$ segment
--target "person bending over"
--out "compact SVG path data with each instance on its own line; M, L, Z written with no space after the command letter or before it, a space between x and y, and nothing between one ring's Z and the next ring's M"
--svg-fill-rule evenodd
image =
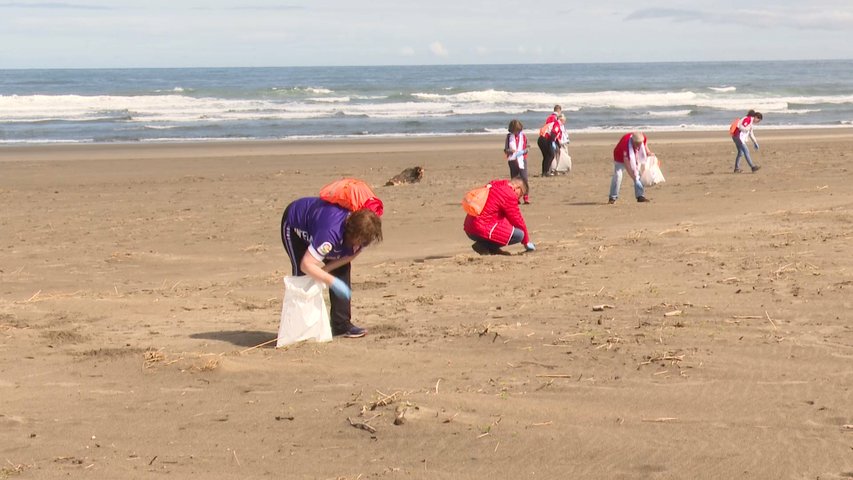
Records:
M642 132L633 132L623 136L617 144L613 152L614 166L614 172L612 176L608 204L614 204L618 198L622 180L623 170L627 172L633 183L636 198L638 202L650 202L644 195L644 187L640 178L639 165L653 154L647 145L647 139Z
M291 262L293 275L298 276L307 275L329 287L331 308L330 321L333 335L354 338L365 336L366 330L351 323L351 263L367 246L382 240L381 218L368 207L353 211L315 197L305 197L294 201L287 206L282 217L281 230L282 242Z
M510 255L500 247L519 243L523 243L526 251L535 251L535 246L530 240L527 228L519 207L519 201L527 192L526 185L521 178L514 178L510 180L495 180L490 183L489 195L479 216L466 215L463 228L470 239L474 241L472 248L481 255Z

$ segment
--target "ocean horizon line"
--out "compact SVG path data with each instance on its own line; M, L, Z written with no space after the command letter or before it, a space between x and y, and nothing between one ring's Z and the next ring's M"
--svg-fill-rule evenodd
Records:
M85 67L10 67L0 68L0 71L69 71L92 70L200 70L235 69L292 69L361 68L398 68L459 67L469 66L476 67L526 66L563 66L576 65L580 66L611 65L656 65L679 64L752 64L804 63L853 62L853 57L848 58L819 58L797 59L751 59L729 60L667 60L632 62L616 61L582 62L541 62L475 63L443 63L421 64L380 64L318 65L268 65L246 66L107 66Z

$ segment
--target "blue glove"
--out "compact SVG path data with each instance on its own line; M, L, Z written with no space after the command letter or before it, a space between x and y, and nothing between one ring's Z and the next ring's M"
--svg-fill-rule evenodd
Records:
M533 242L528 242L528 243L524 245L526 251L535 251L535 246Z
M336 294L337 296L346 298L347 300L351 299L352 292L345 282L338 278L335 278L329 286L330 290Z
M753 143L754 147L754 148L756 151L759 150L759 144L757 143Z

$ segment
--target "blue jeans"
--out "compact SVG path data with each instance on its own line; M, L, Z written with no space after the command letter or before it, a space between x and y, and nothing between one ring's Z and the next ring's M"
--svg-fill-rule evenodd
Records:
M735 170L738 170L741 156L743 156L750 167L750 168L754 168L747 145L741 140L739 135L733 135L732 137L735 144L737 148L737 155L735 161Z
M614 161L614 172L611 181L610 192L609 197L613 199L617 199L621 185L623 173L626 167L625 167L624 163ZM638 198L644 195L644 187L638 176L634 181L635 196Z
M489 251L494 252L500 249L503 245L481 237L468 233L465 234L473 241L485 246ZM511 245L519 243L524 239L524 232L520 229L514 227L509 243L506 245Z

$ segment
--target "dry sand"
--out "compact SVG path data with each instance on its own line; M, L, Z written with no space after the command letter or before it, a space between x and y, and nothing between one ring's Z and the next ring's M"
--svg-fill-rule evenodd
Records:
M460 200L466 190L509 172L501 156L502 137L160 145L57 146L0 148L0 478L234 478L369 478L836 479L853 477L853 242L853 132L846 130L792 131L758 130L760 173L731 174L735 146L724 133L649 133L650 145L661 159L667 184L649 189L650 204L636 204L626 181L617 205L606 205L616 135L575 135L571 147L575 170L567 177L531 178L532 204L522 209L539 250L507 257L478 257L463 233ZM363 254L354 265L354 322L370 330L368 337L280 349L252 347L276 337L288 261L279 241L280 214L287 203L341 176L357 176L373 184L385 203L384 242ZM417 164L427 171L421 184L382 187L392 175ZM349 421L373 426L375 432L353 427Z

